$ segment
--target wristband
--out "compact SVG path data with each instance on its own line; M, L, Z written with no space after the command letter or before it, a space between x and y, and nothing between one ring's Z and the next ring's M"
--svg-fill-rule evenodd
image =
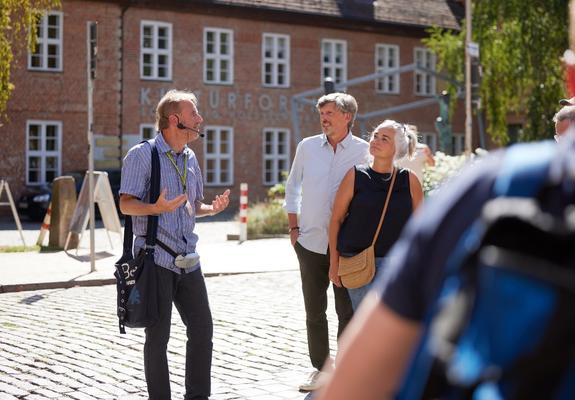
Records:
M296 227L290 227L288 231L288 233L291 233L292 231L297 229L298 230L299 230L299 226L294 226Z

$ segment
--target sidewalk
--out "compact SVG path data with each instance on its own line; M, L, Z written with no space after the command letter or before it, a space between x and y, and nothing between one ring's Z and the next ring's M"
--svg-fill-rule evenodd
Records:
M95 234L96 250L95 272L90 272L89 240L89 230L85 232L78 251L74 250L45 253L31 252L9 253L0 253L0 293L31 290L114 284L114 262L120 257L122 250L122 239L117 233L110 233L110 240L103 227L97 227ZM298 270L297 258L287 238L252 240L242 243L226 240L227 234L238 234L238 223L229 221L200 221L195 226L200 238L197 249L201 257L202 269L206 276L213 276L228 274ZM13 224L2 222L0 226L0 246L21 245L19 233ZM27 245L32 245L36 242L39 232L39 224L24 223L24 236Z

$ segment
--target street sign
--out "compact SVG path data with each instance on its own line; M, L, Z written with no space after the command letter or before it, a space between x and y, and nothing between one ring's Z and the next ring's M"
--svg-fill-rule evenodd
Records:
M468 42L467 45L467 52L470 57L478 58L479 56L479 44L476 42Z

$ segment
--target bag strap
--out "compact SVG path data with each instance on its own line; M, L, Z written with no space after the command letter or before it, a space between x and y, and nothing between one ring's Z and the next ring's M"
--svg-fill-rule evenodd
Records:
M160 191L160 163L159 156L155 141L155 137L147 141L151 148L151 175L150 186L149 203L152 204L156 202L159 197ZM157 234L158 220L158 215L148 215L147 221L146 240L146 247L151 248L155 247Z
M391 180L384 205L380 219L379 224L377 228L373 239L371 245L372 248L375 244L383 222L385 217L389 202L394 184L397 173L397 168L393 167L392 176Z
M151 172L150 195L149 203L154 203L159 196L160 176L160 168L159 155L155 143L155 138L142 142L143 143L148 143L151 148ZM123 246L123 254L116 264L120 265L129 260L133 259L133 223L131 215L125 215ZM153 247L156 242L158 220L158 216L148 216L148 221L147 232L151 232L152 235L146 235L146 245Z

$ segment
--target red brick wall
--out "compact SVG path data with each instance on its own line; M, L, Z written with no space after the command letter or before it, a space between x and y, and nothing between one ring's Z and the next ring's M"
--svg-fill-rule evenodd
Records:
M99 21L97 81L94 96L94 134L119 136L121 123L124 134L139 134L139 123L154 123L153 110L162 93L171 88L185 88L200 92L200 111L204 116L206 125L233 126L234 170L233 202L236 207L239 199L239 184L246 181L250 186L250 199L263 199L268 188L262 185L262 129L266 127L290 128L293 138L290 113L280 112L280 98L287 99L288 109L291 95L320 86L321 40L326 38L347 40L348 79L373 73L375 45L380 42L400 45L400 65L413 63L413 47L421 45L418 37L397 36L300 25L235 18L229 15L206 15L131 7L125 11L123 45L123 94L120 99L120 71L119 67L121 10L119 6L105 2L64 1L64 49L63 72L33 72L26 69L26 53L19 57L13 68L13 78L16 88L8 107L9 120L0 129L2 136L10 139L0 142L0 176L7 176L17 197L25 182L25 125L27 119L61 120L63 124L62 172L87 168L86 41L86 20ZM172 81L153 81L140 79L140 23L143 19L172 23L173 50ZM203 80L203 27L224 28L234 30L234 85L204 85ZM289 88L266 88L261 85L261 42L263 32L289 34L291 47L291 84ZM383 95L375 93L375 83L371 82L348 88L348 92L358 98L360 114L366 112L421 99L413 94L413 73L401 75L401 95ZM387 117L418 125L421 132L435 132L434 121L438 113L437 105ZM303 137L319 132L318 116L307 107L300 126ZM272 115L261 112L256 105L262 95L272 100ZM454 132L463 132L463 107L459 107ZM214 110L209 106L209 94L219 93L220 106ZM203 166L203 144L200 139L192 146ZM226 106L229 94L236 97L236 115ZM207 201L224 189L206 188ZM147 90L148 107L141 106L141 92ZM367 129L377 125L380 119L368 121ZM251 105L246 105L246 95L251 96ZM292 145L291 157L295 154L295 145Z

